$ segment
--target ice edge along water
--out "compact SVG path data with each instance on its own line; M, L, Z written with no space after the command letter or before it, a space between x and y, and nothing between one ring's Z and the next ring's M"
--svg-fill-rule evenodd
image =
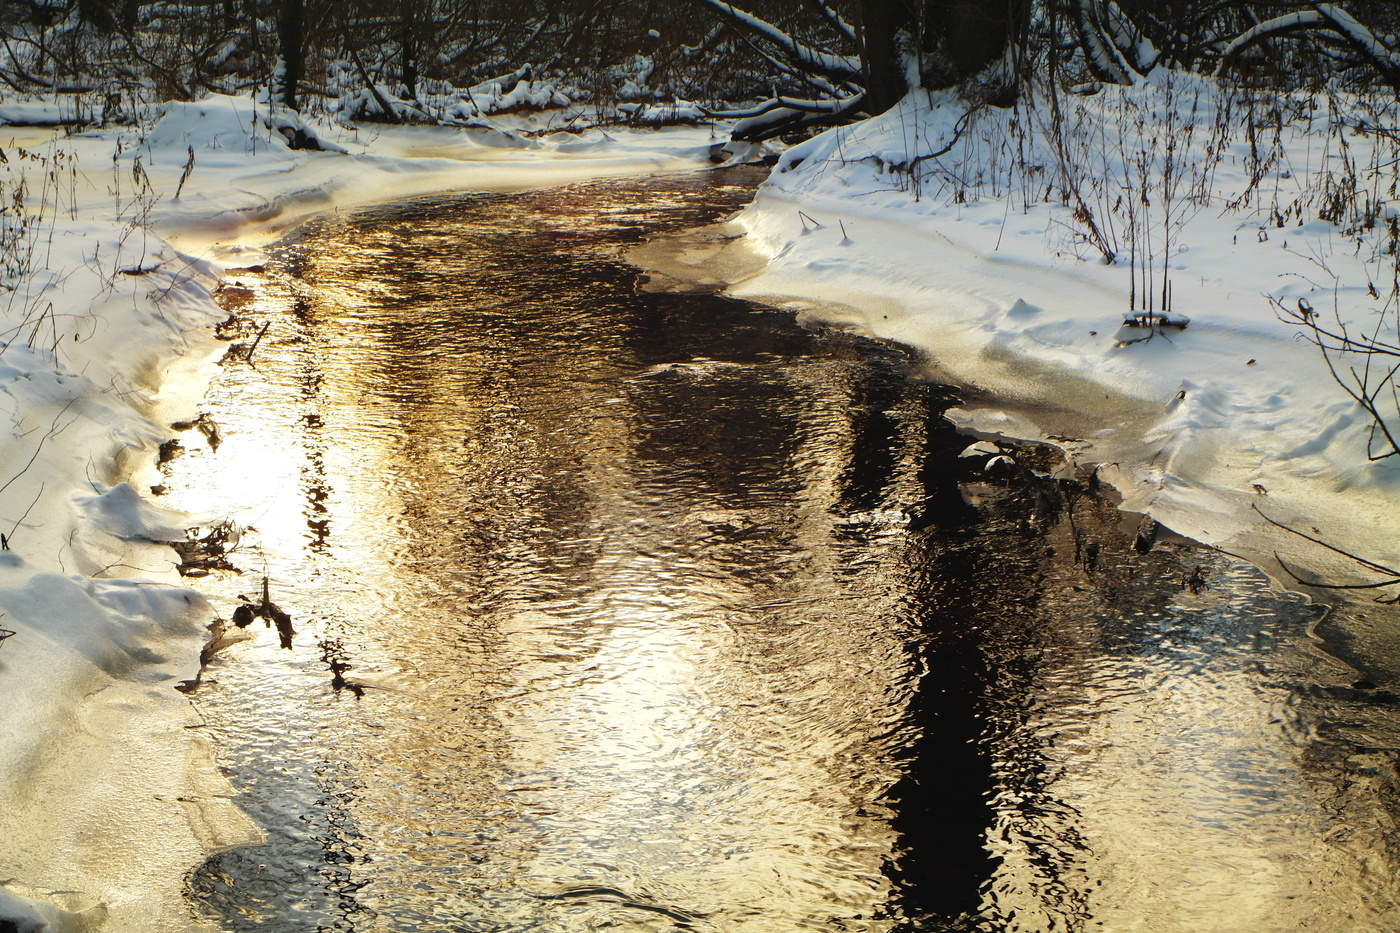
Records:
M991 150L1018 133L1011 121L1035 122L1032 115L986 108L964 126L967 105L952 95L914 92L889 113L853 126L833 129L787 152L753 202L730 224L760 261L728 289L731 295L799 307L819 319L918 348L940 376L984 395L949 415L972 429L1021 439L1051 440L1091 463L1124 495L1123 507L1151 515L1178 532L1243 555L1287 582L1273 554L1332 581L1375 582L1356 565L1264 522L1261 513L1391 567L1400 566L1400 458L1367 461L1369 417L1332 379L1318 350L1276 314L1270 297L1290 306L1300 299L1363 326L1380 302L1367 282L1385 282L1385 256L1372 259L1336 225L1299 214L1296 223L1269 216L1266 203L1242 212L1184 207L1170 258L1173 309L1190 317L1190 327L1126 345L1119 338L1130 287L1126 256L1107 266L1074 236L1073 205L985 194L998 168ZM1125 116L1146 115L1149 137L1174 106L1180 119L1210 122L1219 90L1206 78L1166 73L1132 88L1108 88L1076 105L1087 136L1106 139ZM1297 175L1323 173L1347 157L1365 165L1368 139L1360 132L1329 151L1323 119L1283 133L1282 184L1297 186ZM1243 140L1235 139L1209 177L1213 204L1248 188ZM964 139L918 192L894 167L959 135ZM1049 165L1055 156L1035 128L1022 132L1028 162ZM695 275L725 278L724 262L697 257ZM1108 157L1098 169L1127 176L1122 157ZM1400 202L1376 203L1377 216L1395 217ZM1210 142L1207 130L1195 130L1196 149ZM1187 142L1176 151L1178 162L1194 157ZM934 187L967 186L963 198Z
M499 118L495 129L389 127L355 132L324 125L313 127L334 152L291 151L252 99L217 96L193 103L168 103L145 135L119 128L66 137L51 129L0 128L11 185L27 170L29 211L40 220L23 236L36 270L6 295L12 325L0 349L0 404L7 405L8 430L0 439L0 530L0 626L14 633L0 644L0 836L0 918L37 930L189 931L195 924L182 895L185 874L213 849L256 838L256 830L230 802L231 790L215 769L192 706L174 686L195 674L213 609L181 582L168 544L201 518L166 511L127 481L171 434L170 422L190 417L216 364L213 325L225 315L214 298L223 270L260 262L258 244L312 213L448 190L510 190L611 176L701 167L712 141L709 129L595 131L544 141L520 134L532 118Z

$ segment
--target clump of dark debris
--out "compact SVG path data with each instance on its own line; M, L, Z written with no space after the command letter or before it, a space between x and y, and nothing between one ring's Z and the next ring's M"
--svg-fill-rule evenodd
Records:
M200 414L194 419L172 422L171 428L178 431L187 431L193 429L198 429L212 450L217 450L222 440L219 428L210 415L206 412Z
M231 312L226 319L216 324L214 334L217 339L223 341L233 341L245 331L247 326L244 320Z
M364 693L364 686L344 678L344 673L352 667L348 660L340 639L323 639L318 641L322 659L332 674L332 686L335 691L346 690L361 698Z
M238 628L245 628L258 618L262 618L267 625L275 627L278 633L281 647L290 650L292 646L292 638L295 633L290 616L283 610L270 600L268 578L264 576L261 599L256 603L242 595L238 598L242 601L232 614L232 621Z
M267 321L256 333L255 339L250 344L240 341L230 344L220 362L225 365L241 361L252 365L254 355L259 346L270 327L271 321Z
M198 527L187 529L185 540L170 543L181 559L177 569L182 576L193 577L204 576L215 570L237 571L236 567L230 562L229 555L237 549L243 529L232 521L223 520L204 530Z
M255 291L241 282L236 280L221 285L215 292L215 297L220 306L231 313L253 301L256 295Z
M181 442L177 438L172 438L159 445L156 463L156 467L163 467L182 453L184 448Z

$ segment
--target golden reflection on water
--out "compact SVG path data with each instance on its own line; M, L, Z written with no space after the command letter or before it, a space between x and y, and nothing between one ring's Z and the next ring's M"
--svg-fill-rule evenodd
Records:
M253 367L228 367L208 399L225 439L216 453L195 447L169 466L172 505L235 516L256 529L234 561L250 572L202 584L226 608L264 573L300 631L290 653L261 631L217 660L197 698L268 844L218 855L192 879L192 900L231 930L1082 930L1325 929L1339 908L1377 930L1395 910L1386 881L1324 841L1339 826L1313 793L1328 778L1303 770L1310 712L1297 708L1304 631L1316 614L1223 560L1168 548L1136 556L1108 505L1085 495L1066 508L1044 491L968 481L955 457L965 443L937 418L938 394L908 381L901 353L706 298L637 297L607 252L651 223L696 223L741 193L685 180L460 200L327 222L287 248L281 275L251 281L272 327ZM332 689L324 657L339 650L364 697ZM1181 590L1182 574L1198 561L1210 568L1216 588L1196 597Z

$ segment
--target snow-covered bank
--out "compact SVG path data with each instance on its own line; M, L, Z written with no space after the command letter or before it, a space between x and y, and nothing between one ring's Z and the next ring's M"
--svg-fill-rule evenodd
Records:
M500 190L703 165L710 138L708 129L622 130L532 139L510 124L475 129L310 127L333 151L290 150L251 99L217 98L165 107L150 126L64 136L47 129L0 130L0 195L16 208L0 215L5 321L0 340L0 395L9 417L0 436L0 635L0 735L0 926L16 921L20 929L186 931L194 926L181 898L184 875L210 848L247 838L252 829L227 802L228 790L208 762L190 705L174 686L195 674L212 610L180 582L170 542L198 519L166 512L148 493L125 482L135 464L171 436L170 421L191 416L217 349L212 326L226 315L214 299L222 266L257 262L257 243L310 213L449 189Z
M1266 524L1259 512L1391 567L1400 566L1400 457L1367 460L1370 419L1332 379L1320 352L1276 312L1302 306L1366 329L1385 308L1394 264L1395 175L1382 139L1355 129L1335 101L1284 101L1299 111L1286 119L1272 111L1268 139L1246 128L1247 107L1223 98L1204 78L1163 73L1150 82L1065 100L1058 143L1047 107L972 110L952 95L913 94L887 115L827 132L792 149L732 227L761 261L730 289L735 296L797 304L815 315L920 348L943 377L982 390L960 415L974 428L1025 438L1051 438L1104 467L1100 474L1124 492L1126 508L1147 512L1181 533L1248 556L1278 573L1272 554L1333 579L1376 580L1339 556ZM1185 330L1119 329L1132 300L1145 310L1148 296L1191 318ZM697 249L693 265L720 262Z

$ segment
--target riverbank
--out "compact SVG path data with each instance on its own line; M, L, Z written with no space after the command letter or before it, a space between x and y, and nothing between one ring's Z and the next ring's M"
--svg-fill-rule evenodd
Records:
M311 125L330 151L290 150L247 100L215 98L172 106L150 127L62 137L49 130L15 130L3 181L8 195L25 175L30 220L6 230L15 281L0 369L13 426L0 440L1 618L0 699L12 712L0 728L0 784L8 803L0 822L10 844L0 858L0 916L66 911L60 930L108 918L107 930L184 930L183 872L211 848L246 839L250 831L198 742L198 724L174 685L194 672L212 610L180 583L169 542L206 516L175 515L124 481L192 410L214 365L218 289L224 272L262 264L260 245L311 214L448 189L503 190L701 166L711 139L709 130L613 131L537 139L507 127L453 130L394 127L355 132ZM1355 568L1264 522L1254 508L1390 564L1397 485L1391 465L1352 466L1365 427L1307 346L1297 344L1254 291L1274 267L1256 262L1236 278L1229 251L1209 250L1215 262L1178 269L1177 307L1192 304L1190 328L1120 347L1121 269L1056 253L1051 214L1011 214L1009 201L939 205L875 177L848 129L839 160L797 149L728 229L743 240L687 244L684 275L916 347L941 377L971 387L970 404L951 416L978 430L1054 442L1089 462L1124 493L1126 507L1152 514L1174 530L1240 553L1279 573L1273 550L1297 567L1340 577ZM866 128L889 136L900 113Z
M6 331L0 353L0 384L10 419L0 438L0 613L0 702L8 711L0 725L0 830L8 841L0 858L0 918L43 919L57 929L184 931L191 927L182 892L185 872L213 848L248 838L252 828L227 801L228 790L209 762L192 710L175 685L196 673L212 610L181 583L170 542L206 517L173 513L125 480L171 436L170 422L189 417L215 362L214 326L226 315L216 299L224 269L261 263L257 245L312 213L451 189L506 190L704 165L708 129L591 132L538 139L522 134L527 121L474 130L398 127L359 130L308 124L329 151L291 150L250 99L215 97L195 103L166 105L150 125L68 135L42 128L0 128L0 185L12 209L4 227Z
M949 415L973 430L1059 444L1121 490L1125 506L1205 543L1246 557L1288 585L1304 580L1370 584L1386 577L1279 527L1272 520L1389 567L1400 567L1400 457L1367 459L1386 448L1371 419L1329 374L1328 363L1288 312L1312 307L1325 327L1369 333L1395 315L1384 294L1394 256L1383 218L1394 216L1384 141L1336 115L1349 102L1289 101L1299 109L1261 157L1210 81L1166 74L1136 87L1068 100L1059 142L1034 109L972 108L948 95L913 94L885 116L827 132L788 151L753 201L727 225L639 260L660 273L747 299L793 307L815 319L916 347L935 377L969 387L969 404ZM1135 256L1109 227L1132 221L1157 243L1151 271L1140 242ZM1346 165L1359 194L1357 203L1323 205L1320 194ZM1129 218L1116 182L1146 185L1154 197ZM1121 327L1131 309L1161 314L1164 296L1172 311L1164 327ZM1333 356L1342 377L1366 359ZM1160 192L1163 173L1180 187L1175 202ZM1050 195L1052 185L1081 192L1082 201ZM1374 359L1370 387L1387 393Z

